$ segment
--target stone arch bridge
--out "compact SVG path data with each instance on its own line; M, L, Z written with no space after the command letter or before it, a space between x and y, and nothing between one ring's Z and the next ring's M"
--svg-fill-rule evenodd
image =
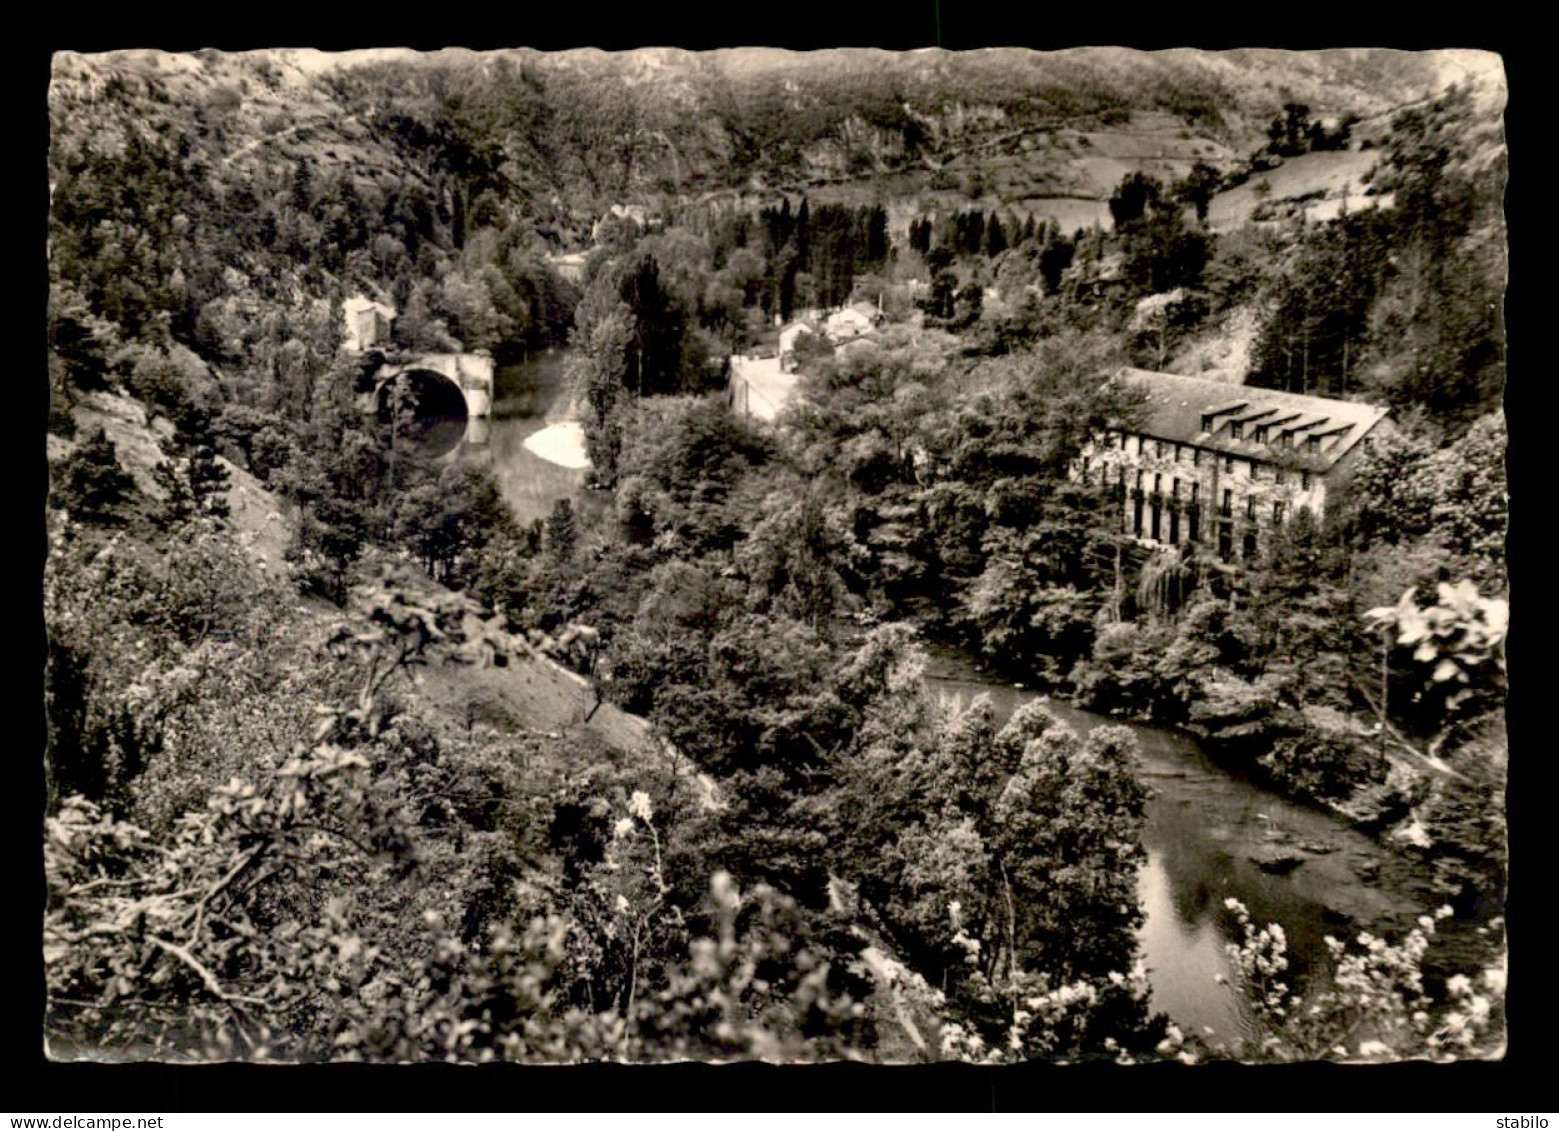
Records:
M424 354L386 359L363 375L358 384L360 406L364 412L388 422L401 398L408 398L414 406L417 429L442 450L450 440L483 440L494 400L494 362L486 352Z
M491 414L494 385L494 365L492 357L484 352L424 354L407 359L384 362L373 374L373 392L375 408L380 405L390 384L398 377L422 372L432 378L440 378L460 393L467 418L485 418Z

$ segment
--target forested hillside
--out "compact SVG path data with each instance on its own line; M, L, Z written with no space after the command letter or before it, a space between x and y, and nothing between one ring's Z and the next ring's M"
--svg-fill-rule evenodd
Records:
M1373 1059L1491 1055L1503 1040L1505 557L1503 75L1479 52L742 51L59 55L50 92L48 717L46 1031L56 1056L382 1060L773 1059ZM960 649L1000 676L1111 715L1194 732L1227 767L1381 836L1431 879L1421 911L1338 941L1329 983L1288 976L1284 937L1232 900L1225 917L1248 1030L1198 1035L1152 1007L1140 946L1145 783L1131 729L1075 730L1037 704L999 723L988 702L952 711L925 689L926 645ZM1117 486L1075 474L1084 444L1141 413L1115 372L1125 364L1383 405L1394 421L1324 517L1302 511L1246 561L1147 551L1123 531ZM523 527L480 462L418 459L358 400L384 356L486 350L501 369L558 349L592 463L590 487ZM872 328L844 346L803 334L795 395L772 428L733 415L723 396L732 356L775 352L777 327L855 301ZM376 356L342 349L343 302L356 294L393 307L392 338Z

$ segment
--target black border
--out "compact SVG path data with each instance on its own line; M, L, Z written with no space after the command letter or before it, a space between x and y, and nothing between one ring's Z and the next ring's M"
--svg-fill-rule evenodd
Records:
M1019 46L1042 48L1111 44L1140 48L1270 46L1298 49L1365 45L1411 49L1458 46L1495 50L1504 57L1511 96L1506 122L1513 175L1507 198L1512 280L1507 307L1510 372L1521 373L1541 294L1532 291L1536 255L1521 243L1528 235L1527 188L1537 181L1530 130L1537 85L1523 28L1509 23L1419 21L1395 11L1279 6L1260 23L1246 10L1157 5L1155 14L1086 4L1070 14L953 0L822 5L812 0L734 15L687 6L487 9L474 5L446 20L424 9L233 7L225 21L135 12L44 14L45 27L28 38L8 69L22 142L8 188L18 194L25 238L9 263L22 277L14 341L24 342L19 442L5 448L22 465L11 473L24 513L9 561L22 560L19 680L13 677L21 731L11 749L8 878L14 919L4 938L15 951L5 1018L8 1080L0 1106L16 1111L429 1110L1078 1110L1544 1110L1553 1093L1539 1094L1554 1014L1542 928L1551 844L1539 830L1552 773L1537 730L1542 603L1534 565L1541 539L1522 522L1539 483L1536 385L1547 377L1536 371L1507 391L1512 506L1511 738L1511 957L1510 1053L1504 1062L1447 1065L1332 1066L1022 1066L1010 1068L728 1065L495 1067L60 1065L43 1060L40 1035L43 990L36 949L42 865L37 823L42 797L42 604L36 601L43 557L41 506L45 491L43 357L46 92L51 51L143 46L177 50L307 45L330 49L370 45L621 49L649 45L695 49L754 44L800 49Z

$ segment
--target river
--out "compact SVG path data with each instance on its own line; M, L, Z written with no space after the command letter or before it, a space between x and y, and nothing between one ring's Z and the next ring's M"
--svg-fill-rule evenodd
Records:
M494 400L491 419L470 421L461 457L489 464L502 495L517 520L524 526L547 517L559 499L568 498L577 506L593 504L593 494L583 491L587 472L553 463L524 446L527 439L542 429L566 419L570 407L563 374L565 351L549 350L532 355L528 360L499 367L494 373Z
M1139 896L1146 915L1140 933L1154 1004L1186 1029L1222 1042L1248 1030L1248 1009L1240 992L1226 981L1233 971L1224 946L1234 938L1225 898L1241 899L1258 923L1280 922L1288 940L1296 988L1328 978L1332 963L1323 938L1367 927L1403 926L1435 905L1427 873L1330 814L1285 800L1208 757L1189 735L1130 723L1142 749L1141 775L1152 790L1142 836L1148 857L1139 874ZM577 506L600 505L601 497L583 490L586 473L546 461L525 446L525 439L565 418L569 407L562 375L564 352L551 351L497 370L493 419L474 422L462 450L467 458L489 461L506 502L523 525L547 516L558 499L571 498ZM1000 722L1036 694L996 681L959 652L932 647L926 683L935 694L966 704L978 694L989 694ZM1080 731L1117 721L1053 701L1050 709ZM1257 859L1283 854L1304 861L1283 875L1267 870Z
M1150 726L1129 725L1142 747L1141 776L1152 789L1142 836L1148 857L1139 874L1139 897L1146 916L1139 935L1149 975L1153 1008L1165 1012L1185 1029L1221 1042L1249 1031L1249 1010L1241 993L1226 981L1234 971L1224 947L1234 939L1233 920L1223 904L1231 896L1245 903L1257 923L1276 922L1285 928L1295 988L1314 987L1328 980L1333 962L1323 940L1329 934L1343 939L1363 928L1405 925L1434 906L1427 872L1326 812L1285 800L1208 757L1192 737ZM964 704L987 693L1001 723L1037 694L995 681L956 651L934 648L925 681L935 695ZM1118 721L1051 700L1051 711L1081 732ZM1269 871L1256 861L1286 855L1304 861L1282 875Z

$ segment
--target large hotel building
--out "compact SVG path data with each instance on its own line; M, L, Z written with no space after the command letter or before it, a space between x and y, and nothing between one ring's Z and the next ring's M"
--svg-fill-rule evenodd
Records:
M1209 545L1225 561L1256 556L1266 534L1305 507L1319 520L1328 501L1388 414L1385 409L1363 404L1136 369L1123 369L1119 377L1143 391L1146 397L1137 426L1106 430L1085 447L1073 472L1085 481L1117 487L1124 502L1124 528L1144 544L1174 546L1189 542Z

